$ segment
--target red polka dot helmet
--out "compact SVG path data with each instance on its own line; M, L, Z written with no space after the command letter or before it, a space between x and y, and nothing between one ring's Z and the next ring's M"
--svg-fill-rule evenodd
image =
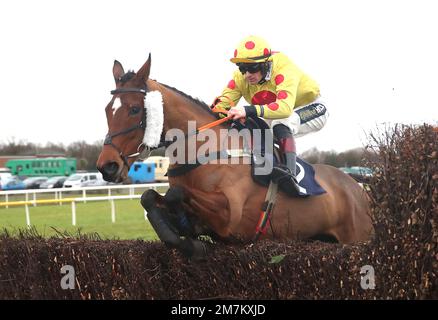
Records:
M271 51L270 46L265 40L259 37L255 36L249 36L244 39L240 42L238 46L234 52L234 57L230 59L231 62L236 63L255 63L264 62L270 60L271 55Z

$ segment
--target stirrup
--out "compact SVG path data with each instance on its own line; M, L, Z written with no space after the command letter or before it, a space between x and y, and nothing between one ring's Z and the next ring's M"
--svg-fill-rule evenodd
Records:
M272 177L276 179L279 179L285 176L293 177L293 175L291 173L289 168L284 165L280 165L272 168Z
M272 172L271 176L275 183L276 182L280 182L289 178L290 178L296 181L296 179L291 173L290 169L283 165L279 166L277 166L272 168Z
M294 193L298 194L300 189L297 180L295 176L293 176L288 168L286 169L283 167L274 167L272 170L271 178L274 183L282 184L288 189L290 189L294 191Z

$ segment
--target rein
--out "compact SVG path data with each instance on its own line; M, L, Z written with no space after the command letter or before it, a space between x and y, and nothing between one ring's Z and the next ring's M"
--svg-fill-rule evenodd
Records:
M206 162L196 160L196 162L192 164L186 164L178 165L173 168L169 168L167 172L167 176L172 177L183 175L196 168L200 166ZM190 133L185 134L185 140L189 137L197 134L205 130L212 128L225 122L230 120L233 116L226 116L226 117L209 123L196 129L196 130ZM233 100L226 96L220 96L215 99L213 105L211 109L214 113L218 113L227 114L228 112L227 110L218 108L216 105L221 101L221 97L228 99L230 106L234 108L235 104ZM207 158L210 160L227 159L231 157L226 151L221 150L215 153L213 159L210 154ZM163 145L169 145L175 141L168 143L165 142Z
M227 116L223 118L209 123L196 129L195 131L187 134L184 136L187 138L193 135L195 135L205 130L212 128L225 122L231 119L232 116ZM219 113L226 114L228 113L228 111L224 109L220 109L216 107L217 103L220 102L220 97L217 97L214 103L212 108L211 106L211 111L215 113ZM231 99L226 96L220 96L228 99L231 107L233 107L235 104Z

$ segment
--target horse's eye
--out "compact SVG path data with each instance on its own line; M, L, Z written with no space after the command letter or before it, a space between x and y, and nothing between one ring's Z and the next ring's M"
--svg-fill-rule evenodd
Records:
M132 115L130 116L138 114L140 112L141 108L137 106L132 106L134 107L131 107L129 111L129 115Z

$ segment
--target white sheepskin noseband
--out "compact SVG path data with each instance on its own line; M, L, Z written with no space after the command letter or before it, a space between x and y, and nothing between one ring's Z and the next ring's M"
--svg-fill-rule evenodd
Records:
M163 99L161 93L158 91L151 91L146 94L144 103L146 111L146 127L143 142L146 146L151 147L158 147L163 129L164 118L163 103Z

